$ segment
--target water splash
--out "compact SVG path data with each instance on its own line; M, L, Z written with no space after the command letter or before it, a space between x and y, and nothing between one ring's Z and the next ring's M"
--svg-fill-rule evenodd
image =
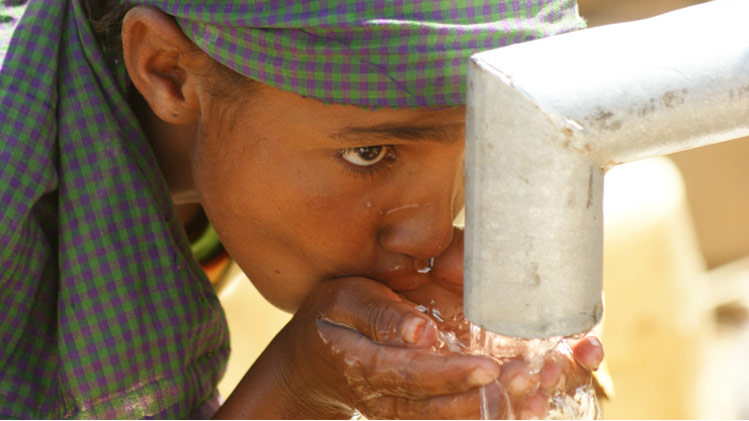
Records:
M456 315L445 315L436 306L433 299L428 305L416 305L416 309L432 318L439 328L437 341L432 351L448 355L462 354L483 355L489 356L506 367L510 364L522 361L531 374L535 374L536 380L527 390L527 397L540 391L540 373L547 361L554 360L558 361L563 360L575 365L571 350L566 338L558 337L528 340L503 336L481 328L467 320L461 312ZM551 420L586 419L600 419L602 415L590 373L579 370L576 374L564 379L564 387L554 388L552 393L546 393L546 412L543 418ZM480 405L479 410L481 419L520 419L524 414L523 409L518 407L525 397L510 394L500 380L494 382L480 388ZM367 419L357 411L351 419L358 420Z
M574 361L571 349L566 338L558 337L539 339L524 339L508 337L483 329L467 320L462 313L446 320L436 308L419 305L417 309L431 316L436 321L439 328L438 340L434 350L443 353L459 353L490 356L501 365L520 359L527 365L530 374L539 374L547 361L564 359ZM594 388L591 374L581 372L577 377L566 379L565 386L547 394L547 411L544 418L553 420L572 419L600 419L602 414ZM487 396L487 386L481 388L481 404L480 411L482 419L491 419L492 414L500 419L514 419L522 414L512 404L512 400L499 381L490 386L499 391L500 408L489 409L490 402ZM541 380L538 375L535 383L528 390L528 395L538 392Z
M521 356L532 374L540 373L545 363L551 359L567 358L573 362L572 351L565 338L559 337L540 339L524 339L508 337L488 331L470 323L471 341L468 352L472 354L489 355L501 363ZM547 411L544 418L552 420L583 419L601 419L601 411L592 381L592 376L581 375L573 379L566 379L567 386L561 389L553 389L552 393L548 394ZM534 384L529 393L535 393L539 388L541 384ZM482 412L482 419L487 419Z

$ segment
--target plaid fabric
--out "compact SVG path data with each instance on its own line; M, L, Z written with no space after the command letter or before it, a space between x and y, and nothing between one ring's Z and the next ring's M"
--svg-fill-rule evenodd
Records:
M104 60L77 1L33 0L16 28L0 70L0 334L0 418L185 418L211 400L228 356L228 330L215 292L192 256L153 153Z
M351 104L367 107L412 107L456 105L465 103L466 59L475 52L578 29L584 26L574 0L410 0L256 0L234 1L135 0L135 3L152 5L174 16L187 36L203 50L218 61L244 75L278 88L328 102Z

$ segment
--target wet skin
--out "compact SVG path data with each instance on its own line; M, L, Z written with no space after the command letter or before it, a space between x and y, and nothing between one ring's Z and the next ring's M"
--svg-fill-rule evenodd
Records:
M500 367L485 357L437 355L429 351L436 337L435 325L415 309L407 294L433 284L432 292L459 294L462 288L462 233L452 227L453 218L463 205L464 108L368 110L346 105L331 105L259 84L222 87L221 72L209 72L211 59L196 50L167 15L143 6L130 10L123 25L124 58L133 83L145 99L139 115L176 203L200 203L228 251L270 303L295 314L244 378L217 416L231 418L347 418L355 407L366 415L389 418L475 418L478 414L478 387L500 377ZM574 355L579 362L559 364L559 373L585 372L597 366L602 356L600 345L592 344ZM434 257L434 269L425 270Z
M227 248L265 297L279 308L294 312L317 284L326 279L361 276L377 279L394 288L410 288L427 279L414 270L428 266L428 259L440 255L452 239L452 220L463 203L464 109L426 110L389 110L369 111L350 106L329 105L261 85L248 106L232 110L221 109L237 104L211 103L215 115L230 114L234 117L232 124L205 122L193 150L192 173L198 195L210 220Z

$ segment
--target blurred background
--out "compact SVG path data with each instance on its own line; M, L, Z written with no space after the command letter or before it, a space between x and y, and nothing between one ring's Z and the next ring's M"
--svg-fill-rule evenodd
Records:
M681 170L687 184L689 204L692 212L701 248L709 268L714 268L749 254L749 189L749 166L745 163L749 155L749 140L743 140L711 146L681 153L671 156ZM590 27L646 18L677 9L706 2L702 0L578 0L581 15L586 18Z
M749 419L749 330L747 326L749 287L749 139L741 139L660 158L616 167L607 175L604 204L604 281L605 311L602 337L607 356L607 366L613 386L613 396L602 404L606 419ZM645 18L704 2L693 0L578 0L580 12L592 27Z

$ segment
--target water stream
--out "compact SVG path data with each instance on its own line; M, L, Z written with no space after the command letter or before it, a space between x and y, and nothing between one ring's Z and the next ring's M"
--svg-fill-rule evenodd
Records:
M492 386L494 395L500 390L499 408L489 408L497 403L487 399L487 385L482 390L481 414L483 419L491 419L493 414L500 419L515 419L526 418L529 414L523 410L527 397L534 395L533 399L545 400L545 419L601 419L601 412L591 374L580 369L573 369L574 359L567 339L559 337L540 339L522 339L503 336L481 328L468 321L462 314L446 319L437 309L420 305L416 308L431 316L437 323L440 329L439 339L434 351L442 353L459 353L490 356L500 364L505 372L518 371L520 366L530 376L524 376L523 387L519 390L514 386L512 378L502 378ZM542 384L543 370L552 362L567 368L554 386ZM514 389L508 393L507 387Z

